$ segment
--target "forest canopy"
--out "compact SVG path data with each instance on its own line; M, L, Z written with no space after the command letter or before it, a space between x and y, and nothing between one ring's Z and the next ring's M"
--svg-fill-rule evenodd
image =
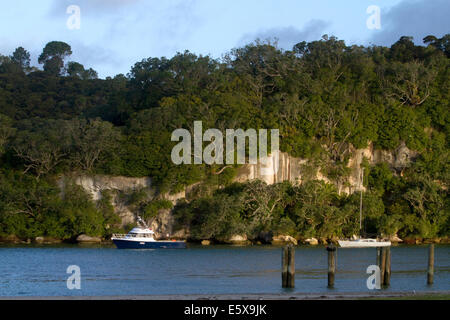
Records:
M99 79L96 71L70 59L72 48L68 43L54 41L47 44L38 59L43 69L30 66L30 53L20 46L8 56L0 55L0 234L16 234L21 236L52 235L67 239L81 233L105 235L109 232L105 226L118 221L107 204L96 204L74 185L61 200L57 191L57 176L69 173L103 174L136 177L150 176L160 194L178 192L197 182L203 182L215 190L174 208L180 225L191 227L196 238L223 238L225 230L250 234L269 229L294 235L299 233L324 236L349 235L355 232L357 207L353 196L337 194L334 186L311 180L299 186L287 185L266 186L250 183L238 186L232 183L236 167L225 168L215 165L175 165L170 161L171 134L177 127L192 131L194 121L202 121L204 128L280 129L280 150L308 160L335 181L346 178L351 147L364 148L371 143L376 149L393 150L402 143L420 154L411 166L397 173L385 164L367 167L368 225L374 233L430 236L449 235L449 185L450 83L449 78L450 34L440 38L430 35L423 39L424 45L415 45L411 37L404 36L390 47L346 45L344 41L328 35L317 41L297 43L291 50L282 50L269 41L258 41L230 51L221 60L184 51L171 58L148 58L136 63L128 74ZM216 208L215 215L207 214L207 208ZM249 199L259 192L266 197ZM152 202L150 211L160 208Z

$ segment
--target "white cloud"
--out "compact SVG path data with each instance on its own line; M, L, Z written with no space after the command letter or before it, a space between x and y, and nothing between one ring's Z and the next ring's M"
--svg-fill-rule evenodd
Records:
M264 40L278 40L278 47L288 50L291 50L294 45L302 41L310 41L320 39L326 29L330 24L322 20L315 19L309 21L301 30L291 26L289 27L274 28L266 29L256 33L244 35L239 42L239 45L244 45L257 39Z
M450 1L446 0L424 0L416 1L406 0L387 10L382 10L381 19L382 29L378 31L370 38L370 42L377 45L385 45L389 46L396 42L402 36L413 36L416 44L423 44L422 39L426 36L431 34L440 37L450 32Z

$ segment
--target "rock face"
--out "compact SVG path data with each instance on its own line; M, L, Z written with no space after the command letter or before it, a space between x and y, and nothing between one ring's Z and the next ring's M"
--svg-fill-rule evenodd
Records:
M149 224L150 228L155 232L154 238L158 240L177 239L181 240L188 239L190 235L189 230L183 229L174 231L175 220L171 210L169 209L164 209L160 210L158 216L152 219L152 220Z
M278 152L268 156L257 164L244 164L238 171L235 182L244 182L257 179L264 181L269 185L286 181L296 184L301 182L304 175L302 167L307 164L308 160L299 158L291 157L288 153ZM348 179L348 184L342 185L338 185L338 191L349 194L360 190L361 163L365 157L371 165L383 162L388 163L391 168L399 172L409 165L409 163L417 157L418 153L410 150L403 142L397 149L390 151L374 149L373 144L370 142L368 147L364 149L356 149L350 146L349 150L352 155L347 166L351 169L351 173ZM331 182L317 170L315 179Z
M225 241L225 242L230 244L239 245L248 244L249 242L246 235L234 235Z
M99 243L103 240L99 237L93 237L82 234L77 237L76 240L79 243Z
M150 196L156 194L156 190L152 185L151 178L146 177L142 178L116 177L99 175L89 176L82 175L69 178L93 196L93 200L100 200L103 190L112 190L112 206L121 219L122 227L136 222L135 214L118 195L122 192L127 192L139 189L145 188ZM240 167L235 178L235 182L243 182L258 179L270 184L279 183L285 181L289 181L294 184L298 184L305 178L304 165L308 163L307 159L296 158L282 152L277 152L263 159L257 164L247 164ZM383 162L388 163L390 167L400 173L418 154L408 149L403 142L395 151L375 150L371 142L368 147L364 149L354 149L350 145L349 149L351 156L348 163L351 172L347 182L337 186L339 193L345 193L349 194L360 190L360 178L361 170L360 165L365 157L371 165ZM155 239L189 239L189 230L181 230L176 232L173 230L174 220L171 210L161 210L160 214L150 223L155 232ZM195 184L174 195L164 195L164 199L172 201L174 205L178 200L194 195ZM257 239L264 243L270 243L277 240L272 239L272 233L267 233ZM330 182L318 169L315 173L315 179ZM63 194L67 179L63 176L58 182ZM311 239L310 244L315 244L318 239ZM236 242L249 241L236 238Z
M155 233L154 237L159 240L166 240L172 237L172 233L174 224L174 220L173 215L172 215L170 210L161 210L157 217L150 223L150 227Z
M290 236L286 235L276 235L278 236L274 236L271 243L275 245L290 244L290 243L296 245L297 245L297 240L294 238Z
M269 184L273 184L285 181L297 182L297 178L301 178L301 166L307 162L307 160L292 157L287 154L287 153L279 152L272 154L255 164L248 164L241 166L235 179L236 182L245 182L251 180L259 179Z
M390 237L389 240L393 243L399 243L404 241L397 236L398 235L394 235Z
M96 201L101 199L103 191L107 190L112 191L112 204L116 213L121 219L121 226L124 227L130 224L136 223L136 215L119 196L120 192L130 192L145 188L151 198L157 192L152 186L151 178L146 177L142 178L119 177L99 175L84 176L67 177L63 177L59 179L58 183L63 194L66 183L70 180L81 187L92 196L92 199ZM155 239L184 239L188 238L189 234L187 230L182 230L175 232L173 229L174 221L171 210L161 210L160 214L149 224L155 232ZM186 193L192 188L185 188L187 189L177 194L171 195L168 194L163 197L175 204L178 200L186 197Z
M305 240L305 244L306 243L310 245L318 245L319 243L319 241L315 238L309 238Z
M61 243L62 241L63 240L53 238L51 237L47 237L39 236L41 237L36 237L34 240L35 243L42 244L50 244Z
M126 192L146 188L151 192L153 191L151 187L151 178L139 178L119 177L99 175L94 175L90 176L84 175L83 176L67 177L63 177L59 179L58 184L64 194L65 185L69 182L67 181L72 181L81 187L92 196L92 199L96 201L101 199L102 195L102 191L108 190ZM122 227L137 222L134 214L119 197L117 192L112 192L112 204L116 213L121 217Z
M101 199L101 192L104 190L135 190L141 188L150 188L152 184L151 183L151 179L147 177L145 178L116 177L113 176L93 175L95 176L81 176L75 177L75 183L83 187L87 192L91 194L93 199L97 200Z

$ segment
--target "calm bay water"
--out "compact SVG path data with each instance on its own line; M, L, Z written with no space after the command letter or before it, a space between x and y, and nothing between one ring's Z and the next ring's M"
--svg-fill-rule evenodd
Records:
M366 286L367 277L366 270L369 265L376 263L376 249L338 249L335 289L327 289L327 255L324 247L299 246L296 250L296 288L288 291L281 288L281 248L269 246L251 246L247 247L221 246L204 247L191 245L185 250L119 250L112 246L75 246L64 245L32 247L0 246L0 296L81 296L176 294L267 293L299 292L306 293L337 292L369 292ZM404 246L392 247L392 266L391 287L386 291L450 291L450 245L437 245L435 249L435 284L431 287L426 286L426 273L428 254L428 246ZM65 282L69 276L66 272L68 265L78 265L81 270L81 290L68 290Z

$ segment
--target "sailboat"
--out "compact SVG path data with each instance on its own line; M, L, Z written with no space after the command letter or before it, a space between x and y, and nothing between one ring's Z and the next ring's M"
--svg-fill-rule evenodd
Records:
M364 172L364 168L362 168L361 176L360 195L360 237L355 239L349 240L339 240L338 242L341 248L356 248L379 247L386 247L391 246L391 241L381 241L377 239L366 238L362 237L362 205L363 189L362 191Z

